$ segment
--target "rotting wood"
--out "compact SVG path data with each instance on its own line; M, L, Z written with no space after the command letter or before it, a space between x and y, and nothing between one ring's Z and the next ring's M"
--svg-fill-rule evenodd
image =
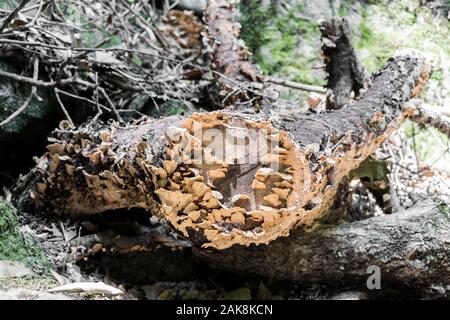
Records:
M196 114L186 119L171 117L160 119L145 119L129 127L114 125L85 127L78 130L59 130L55 139L29 176L33 181L23 195L22 204L29 203L74 216L97 214L109 210L128 208L143 208L171 223L172 227L198 246L224 249L236 244L245 245L267 243L289 233L300 226L310 230L319 225L320 218L332 203L340 181L378 147L385 138L399 126L406 117L412 114L411 108L403 108L409 99L419 95L430 71L422 58L415 56L401 56L390 60L384 68L373 77L371 88L355 103L331 113L319 114L298 114L272 121L260 115L225 112ZM267 147L268 152L256 163L237 163L235 158L221 158L211 152L209 130L222 133L226 131L233 137L240 131L244 131L249 145L256 145L252 134L265 133L258 147ZM191 157L196 151L202 155L202 162L196 162ZM224 139L221 143L225 150L235 147Z
M232 1L218 0L211 0L205 10L204 18L207 25L207 29L206 40L209 44L212 50L211 59L211 68L214 74L216 88L223 104L227 106L239 107L239 103L246 103L254 98L256 99L251 103L259 109L259 104L269 103L265 100L271 101L277 97L277 93L268 87L258 66L250 61L250 54L243 41L239 39L240 29L240 24L236 22L236 10L235 5Z
M339 19L331 19L329 22L324 20L319 22L319 27L322 34L321 43L322 41L322 50L328 76L327 87L329 91L327 95L327 109L335 109L340 108L349 103L352 98L352 91L354 98L360 96L360 90L364 88L368 79L365 69L358 59L352 41L350 28L348 22L344 17Z

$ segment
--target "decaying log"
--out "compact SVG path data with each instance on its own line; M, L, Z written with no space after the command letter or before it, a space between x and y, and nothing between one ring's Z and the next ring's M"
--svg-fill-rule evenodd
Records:
M122 127L116 124L87 126L76 130L69 129L57 131L55 139L29 176L33 181L20 199L23 204L29 202L61 214L80 215L91 215L122 208L143 208L169 222L173 228L197 245L221 249L237 244L244 245L268 243L300 226L312 229L331 204L340 181L378 147L385 138L400 125L411 112L411 108L403 108L409 99L419 95L430 70L422 58L414 56L401 56L391 60L380 72L374 75L371 88L355 103L331 113L319 114L298 114L272 121L260 115L220 112L193 115L185 119L174 117L159 119L144 119L132 126ZM232 152L243 146L236 154Z
M263 76L258 66L250 61L250 53L244 43L239 37L241 25L235 21L236 11L235 5L232 1L220 0L211 0L205 10L204 18L208 27L207 29L206 40L212 49L211 68L214 73L215 84L224 105L238 107L240 103L244 103L250 101L254 98L253 105L261 104L261 98L265 98L271 100L276 97L275 91L268 89Z
M351 33L348 21L344 18L332 19L329 21L320 21L319 26L322 36L322 50L326 66L326 72L328 73L327 86L329 92L327 95L327 109L335 109L340 108L350 102L352 91L356 99L360 94L360 90L364 88L367 81L367 74L363 66L359 61L351 38Z
M423 290L429 289L430 285L446 284L450 283L450 252L448 248L450 241L450 220L447 212L436 204L428 203L397 213L349 223L325 227L308 233L296 230L287 238L280 238L263 247L253 245L249 247L236 246L225 250L203 250L193 249L202 261L215 268L237 272L244 275L252 275L281 280L288 280L306 283L326 283L338 286L342 283L358 285L361 289L366 289L366 281L373 272L368 273L368 266L379 266L381 273L381 289L387 289L394 283L415 287L419 287Z

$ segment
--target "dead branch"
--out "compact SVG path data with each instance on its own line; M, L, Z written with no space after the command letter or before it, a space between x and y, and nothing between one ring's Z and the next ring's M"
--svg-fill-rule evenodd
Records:
M257 103L262 96L267 100L272 100L276 98L276 92L267 88L264 91L264 78L257 65L253 64L250 60L250 54L242 40L239 39L240 25L235 21L236 9L233 3L229 1L219 0L214 0L209 2L206 8L204 17L208 27L207 41L211 47L212 52L211 63L211 68L214 72L215 78L215 84L218 90L219 95L226 105L232 105L236 106L241 102L245 102L252 99L253 95L257 97Z
M340 108L347 104L351 99L352 91L355 97L358 97L361 89L365 87L367 79L366 71L358 59L352 42L350 28L347 20L344 18L340 19L332 19L329 21L323 21L319 22L322 35L322 48L328 76L327 88L331 91L328 96L327 101L327 108L334 109Z
M153 5L139 1L131 4L125 1L95 1L95 6L90 6L91 0L86 0L83 6L76 6L85 19L83 26L78 26L76 21L61 10L58 3L47 4L41 1L33 7L34 13L25 17L29 22L19 27L21 32L16 32L14 28L7 34L1 34L0 43L7 59L10 52L25 61L30 59L30 55L36 56L40 59L42 73L39 78L48 80L33 79L24 72L13 73L0 70L0 77L42 88L47 88L59 93L55 88L64 90L70 98L76 97L83 101L96 101L96 106L105 105L115 118L122 122L121 114L134 105L133 101L139 100L138 105L142 107L142 96L147 95L151 100L196 101L207 81L200 81L183 76L194 69L202 73L209 70L200 50L200 33L203 27L191 12L168 12L168 17L160 20L156 19ZM128 47L117 47L110 44L111 33ZM99 38L96 45L86 44L85 39L88 33ZM87 28L97 28L101 25L106 27L105 36ZM76 33L73 42L60 35L64 34L70 35ZM19 9L9 11L4 11L11 18ZM111 115L98 112L94 116L105 118ZM66 113L62 108L67 117L68 112L73 112L68 104ZM129 114L139 114L139 110L130 110ZM116 88L123 90L121 96L115 92ZM130 30L135 35L129 40ZM83 111L90 116L91 109ZM114 18L116 13L120 13L120 17ZM107 21L109 17L113 17L112 21Z
M299 90L310 92L325 93L326 89L322 87L319 86L309 85L297 82L287 80L274 77L267 77L267 81L277 85L280 85Z
M424 106L419 103L417 103L411 106L415 113L411 116L411 120L422 125L431 126L435 128L442 133L450 138L450 118L444 114L436 110L434 110L429 107Z
M30 0L22 0L17 6L14 10L12 10L8 16L4 19L0 27L0 35L3 31L8 25L16 16L25 6Z

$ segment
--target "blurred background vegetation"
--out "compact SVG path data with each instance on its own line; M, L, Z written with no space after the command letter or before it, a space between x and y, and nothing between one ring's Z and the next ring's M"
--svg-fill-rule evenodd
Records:
M426 104L438 110L450 113L450 15L450 0L436 1L412 0L318 0L312 1L300 0L278 1L243 0L240 5L242 30L242 37L252 52L254 60L258 62L265 74L312 85L325 85L327 76L321 67L323 63L320 53L320 32L316 20L334 17L345 17L349 20L354 42L359 58L370 73L377 71L385 64L388 58L404 50L412 49L420 51L431 62L433 70L423 98ZM420 160L424 164L446 169L450 163L449 144L448 138L431 128L422 128L407 121L403 128ZM280 87L282 98L293 103L294 108L302 105L307 94L303 92Z

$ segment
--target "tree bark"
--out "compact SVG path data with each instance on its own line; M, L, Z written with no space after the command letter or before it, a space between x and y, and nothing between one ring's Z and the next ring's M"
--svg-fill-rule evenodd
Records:
M445 114L441 113L437 110L433 110L432 108L426 107L419 104L414 105L414 113L411 120L421 125L427 125L433 127L445 135L450 138L450 114Z
M330 91L327 96L327 109L338 109L349 103L351 99L351 94L353 91L355 97L360 96L360 90L364 88L368 78L364 67L358 60L351 37L351 31L347 20L344 18L340 19L331 19L331 21L324 21L320 22L320 30L322 34L322 50L328 75L327 87Z
M410 98L420 93L429 71L421 57L403 56L391 60L373 79L373 85L358 102L334 112L322 114L297 114L272 121L260 115L225 112L193 115L186 119L175 117L160 119L146 119L127 127L116 125L89 125L77 130L58 130L53 144L48 146L48 152L39 159L37 167L31 172L19 205L28 203L47 208L54 212L76 216L97 214L110 210L129 208L142 208L170 223L173 228L198 246L225 249L235 244L244 245L268 243L300 226L314 228L333 202L340 181L378 147L385 138L400 125L411 112L410 108L402 108Z
M450 241L450 222L447 210L432 203L426 203L402 212L339 225L327 226L309 233L298 229L287 238L279 238L266 246L234 247L224 250L207 251L195 249L195 254L204 262L215 268L231 271L246 275L308 283L325 283L337 285L355 283L365 289L367 279L370 275L367 270L370 265L380 267L382 288L384 283L399 283L404 285L428 288L435 284L448 284L450 280L450 257L448 248Z
M269 87L257 65L250 61L250 53L242 40L239 39L240 29L240 24L235 21L237 11L234 4L229 1L221 0L211 0L205 10L205 21L208 27L206 39L212 51L211 58L211 68L214 74L215 84L222 105L235 107L237 108L248 107L248 101L259 110L262 104L266 104L276 98L277 93Z

